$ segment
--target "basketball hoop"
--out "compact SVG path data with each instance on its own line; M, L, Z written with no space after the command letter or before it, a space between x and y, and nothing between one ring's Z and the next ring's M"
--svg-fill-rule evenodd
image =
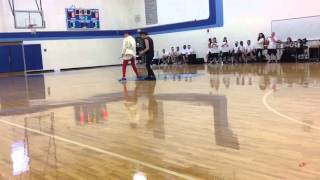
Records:
M36 24L31 24L28 26L30 30L32 35L36 35L37 31L36 30Z

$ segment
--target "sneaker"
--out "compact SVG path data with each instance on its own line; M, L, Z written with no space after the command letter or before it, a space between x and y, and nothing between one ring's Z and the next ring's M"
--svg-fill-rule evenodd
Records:
M146 81L155 81L157 79L153 76L149 76L143 79Z
M128 80L125 78L121 78L119 81L121 82L126 81Z

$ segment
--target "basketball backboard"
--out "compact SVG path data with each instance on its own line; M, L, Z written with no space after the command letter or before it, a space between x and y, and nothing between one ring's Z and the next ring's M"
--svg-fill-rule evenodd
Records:
M45 24L42 12L41 11L33 10L16 10L18 11L14 11L14 16L15 28L18 29L22 29L39 28L45 28Z

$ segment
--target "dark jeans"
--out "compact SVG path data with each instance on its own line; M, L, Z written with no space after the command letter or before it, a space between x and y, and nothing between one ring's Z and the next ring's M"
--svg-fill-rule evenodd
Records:
M147 54L146 59L146 68L148 73L148 77L155 77L155 75L151 67L153 59L153 56L148 56Z
M263 49L258 49L256 50L257 54L256 55L257 61L261 62L264 58L263 53Z

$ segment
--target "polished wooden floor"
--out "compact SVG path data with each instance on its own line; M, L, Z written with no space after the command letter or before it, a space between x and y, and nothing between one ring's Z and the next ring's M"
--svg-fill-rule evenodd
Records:
M95 179L143 180L164 179L255 180L320 180L320 64L310 64L272 64L171 66L155 67L158 78L158 82L129 81L123 84L117 81L121 76L120 67L106 68L24 76L0 76L0 179L54 179L61 180L82 179L86 180ZM129 76L133 76L131 71L128 67Z

